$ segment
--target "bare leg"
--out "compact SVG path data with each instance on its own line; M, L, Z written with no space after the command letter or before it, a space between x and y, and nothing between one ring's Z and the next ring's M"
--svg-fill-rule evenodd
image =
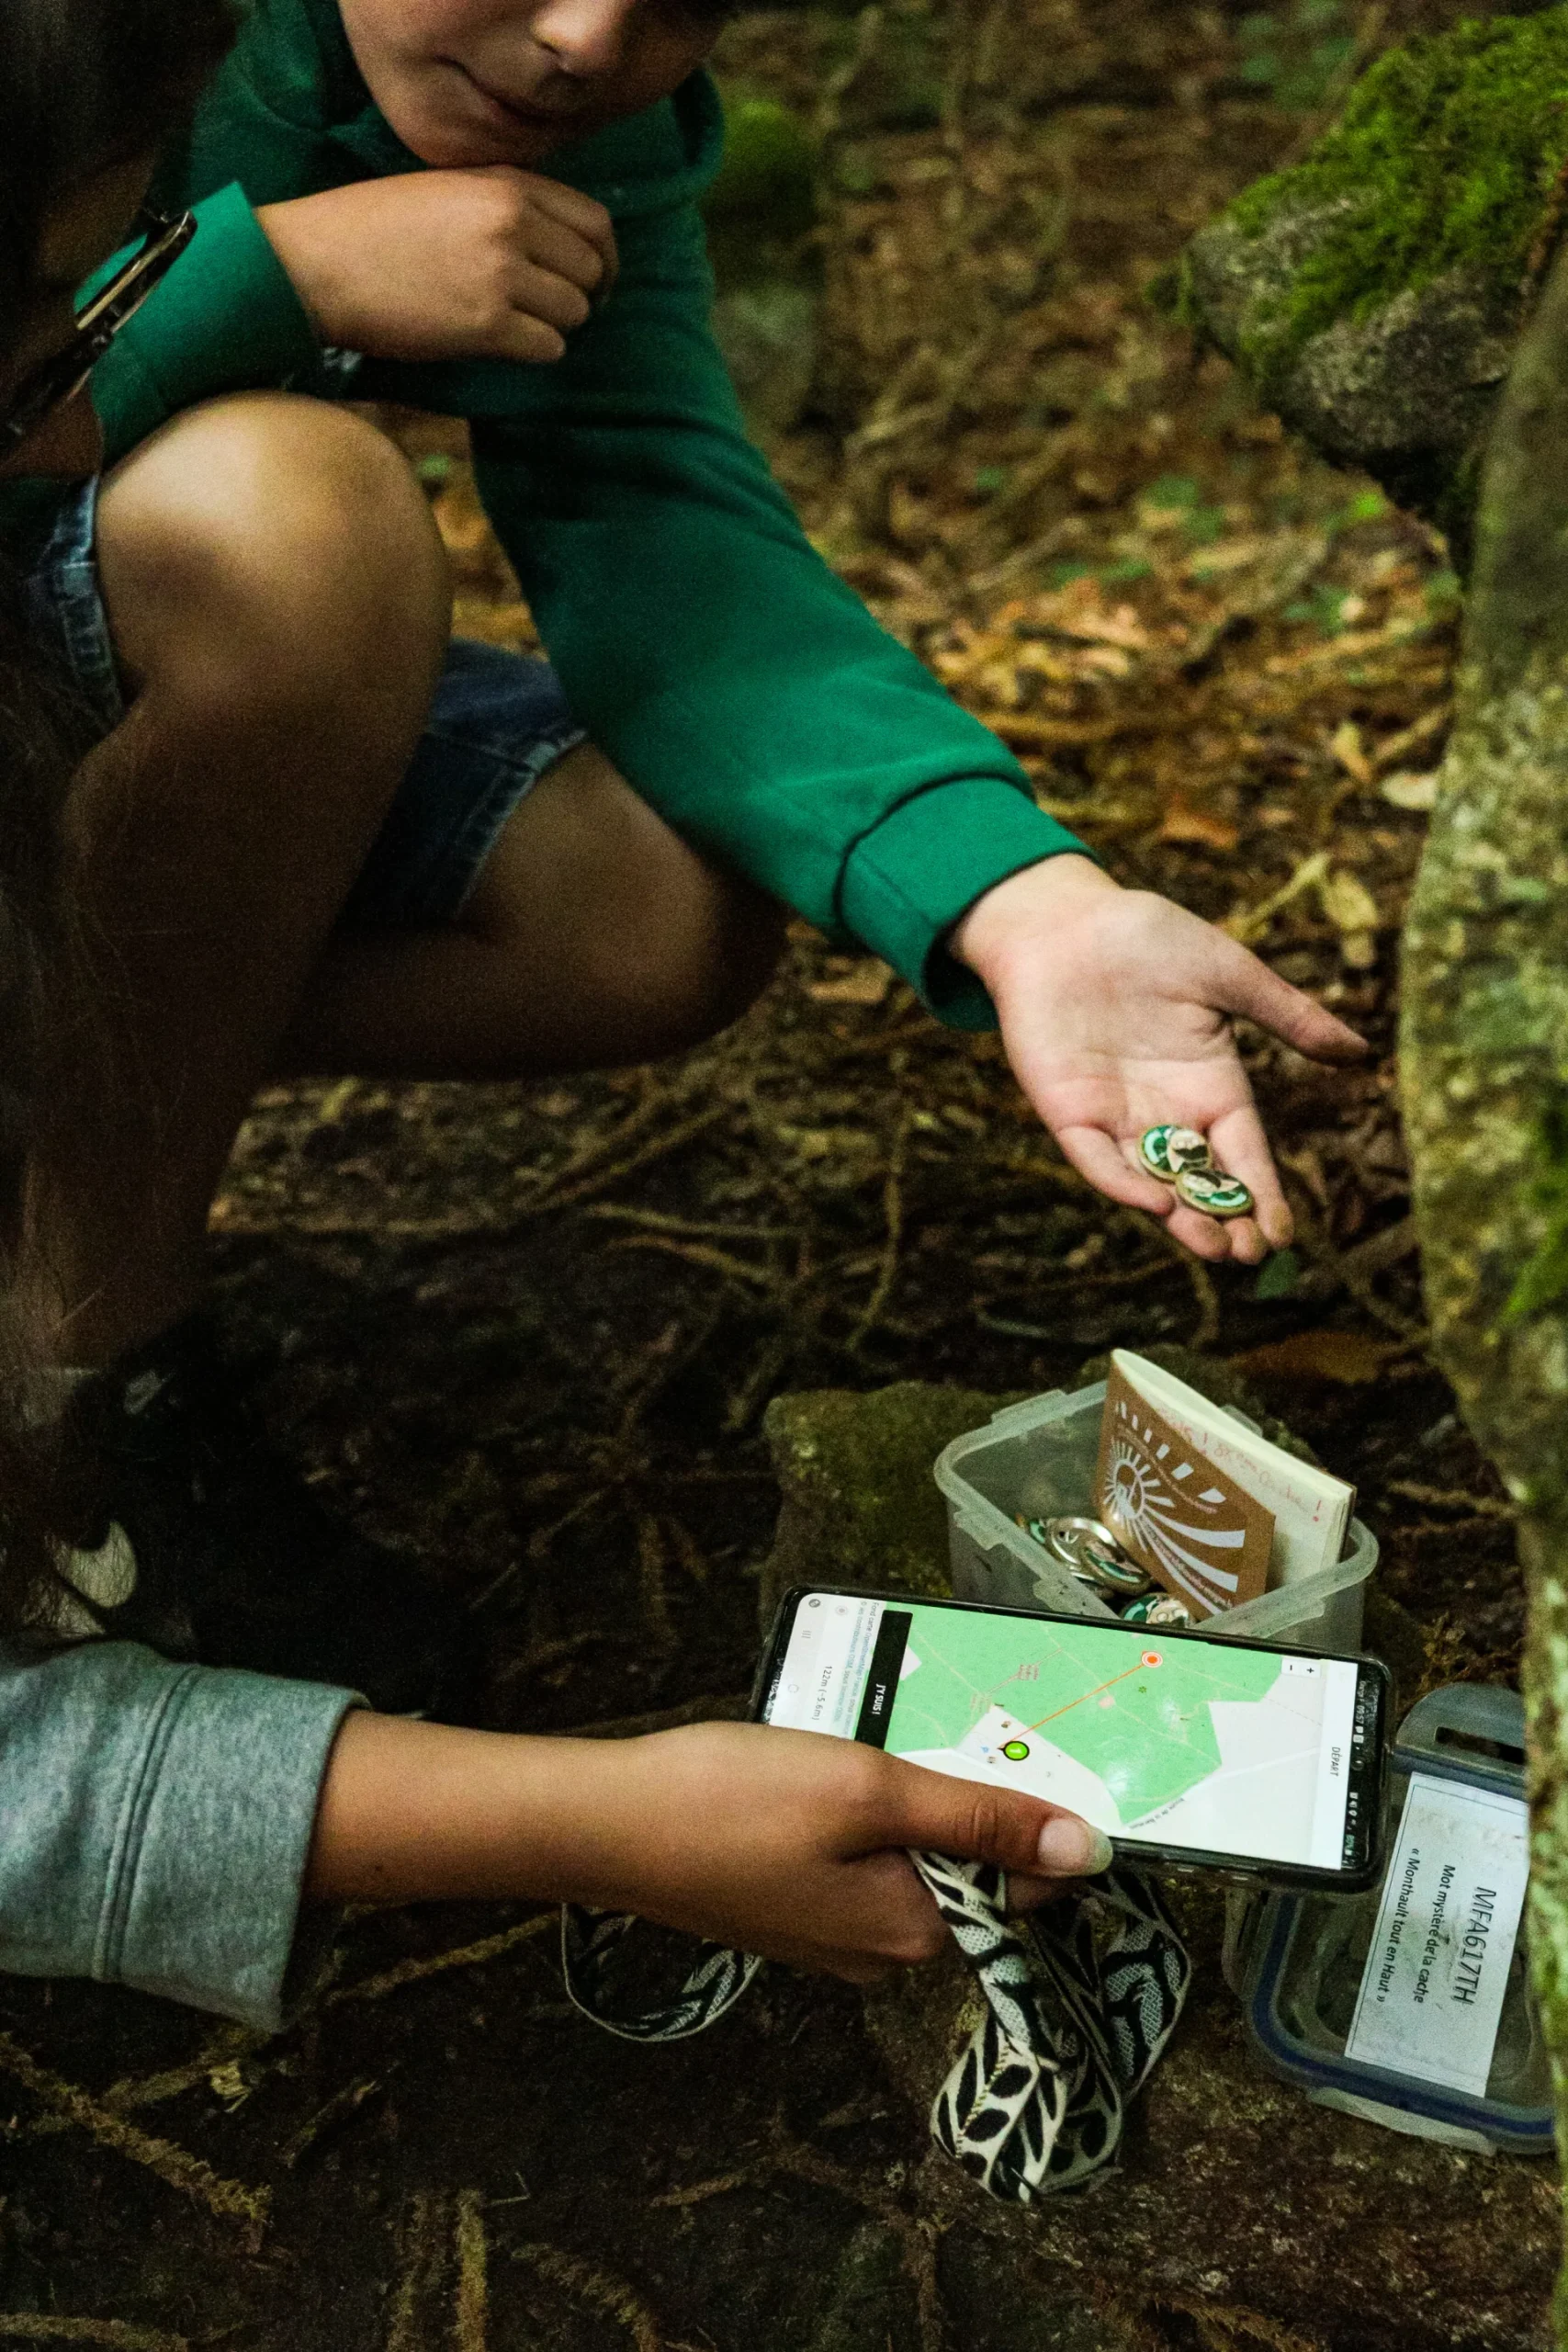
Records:
M189 413L142 446L104 485L99 565L116 645L135 699L127 719L85 763L65 812L85 966L83 1051L59 1101L30 1190L37 1322L64 1361L98 1362L164 1327L198 1297L207 1210L239 1122L265 1073L420 734L442 657L447 622L446 568L423 501L396 450L368 426L317 402L253 395Z
M690 1046L737 1018L771 978L783 943L777 906L753 887L723 875L671 831L598 751L587 746L559 761L521 805L505 830L458 924L439 931L339 935L314 973L284 1049L287 1069L433 1077L526 1076L640 1061Z

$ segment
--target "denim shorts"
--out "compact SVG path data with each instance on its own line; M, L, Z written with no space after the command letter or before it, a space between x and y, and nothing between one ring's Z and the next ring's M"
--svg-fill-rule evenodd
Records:
M343 910L342 923L356 929L436 928L459 915L512 812L551 765L585 740L553 670L543 661L472 639L453 639L421 741ZM92 481L69 496L24 585L28 617L36 636L63 661L87 723L105 736L121 720L125 707L93 549L97 484Z

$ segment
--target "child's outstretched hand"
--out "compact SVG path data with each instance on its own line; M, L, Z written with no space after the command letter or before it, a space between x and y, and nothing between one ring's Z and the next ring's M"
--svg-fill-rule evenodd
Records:
M1064 1809L1022 1793L939 1773L847 1740L750 1724L706 1724L622 1744L620 1756L592 1758L604 1788L563 1863L589 1903L631 1912L814 1972L861 1981L934 1957L947 1947L947 1931L906 1857L910 1848L992 1861L1008 1870L1011 1907L1025 1911L1061 1890L1061 1883L1108 1867L1112 1852L1105 1836Z
M498 165L421 172L369 180L265 208L256 215L323 343L381 358L415 362L484 357L547 364L564 356L567 334L581 324L613 283L618 261L609 212L592 198L535 173Z
M1109 1839L1073 1815L1032 1796L939 1773L842 1738L749 1724L705 1724L622 1741L488 1734L358 1713L344 1721L325 1775L306 1887L312 1898L399 1904L425 1899L536 1896L627 1911L763 1956L862 1982L943 1951L948 1934L907 1857L910 1847L991 1861L1008 1870L1011 1907L1023 1912L1112 1860Z
M1312 1058L1338 1063L1359 1058L1368 1050L1357 1034L1217 929L1160 896L1121 888L1087 857L1064 854L1021 871L988 891L954 929L953 949L986 984L997 1009L1010 1064L1026 1095L1074 1167L1111 1199L1169 1218L1171 1233L1201 1258L1256 1262L1292 1238L1292 1222L1231 1032L1231 1016L1250 1018ZM1223 1224L1187 1207L1138 1165L1137 1142L1145 1129L1163 1121L1189 1125L1208 1136L1217 1165L1244 1181L1256 1197L1257 1215Z

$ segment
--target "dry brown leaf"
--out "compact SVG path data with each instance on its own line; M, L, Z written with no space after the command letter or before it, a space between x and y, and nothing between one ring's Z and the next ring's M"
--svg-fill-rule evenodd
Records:
M1250 536L1200 548L1190 557L1183 568L1184 577L1201 582L1251 567L1270 551L1272 542L1259 536Z
M1313 888L1322 887L1329 872L1329 854L1320 850L1300 863L1286 883L1253 908L1237 908L1219 927L1244 944L1249 944L1263 934L1274 915Z
M1376 901L1367 886L1344 867L1331 871L1318 888L1324 912L1338 933L1341 959L1347 967L1359 972L1372 969L1377 956L1376 934L1381 914Z
M1354 720L1347 719L1334 731L1329 747L1333 757L1355 783L1366 788L1374 781L1373 768L1364 745L1360 729Z
M1400 1351L1399 1345L1355 1332L1324 1329L1302 1332L1281 1340L1260 1345L1231 1359L1235 1368L1256 1376L1322 1380L1345 1385L1365 1385L1379 1379L1391 1358Z
M874 1006L884 1002L893 977L890 968L876 958L861 961L849 973L811 983L807 993L818 1002Z
M1086 746L1111 741L1123 734L1154 731L1146 719L1127 718L1083 720L1052 718L1032 712L1000 712L991 713L989 721L995 732L1005 741L1027 746Z
M1235 851L1240 840L1239 827L1212 811L1195 807L1178 792L1167 801L1156 839L1164 842L1206 846L1224 854Z
M434 501L433 514L445 547L452 555L471 556L486 547L491 536L490 521L470 480L460 476Z
M1329 871L1318 885L1319 898L1325 917L1342 935L1353 936L1375 932L1381 920L1378 903L1366 885L1346 868L1340 867Z
M1076 657L1074 666L1078 673L1085 676L1122 679L1132 675L1133 664L1130 653L1122 647L1107 644L1087 646Z
M1394 769L1414 752L1424 749L1448 729L1452 718L1451 704L1445 700L1425 713L1412 724L1386 739L1376 747L1374 761L1379 769Z
M1436 805L1438 779L1437 772L1423 774L1403 771L1387 776L1380 787L1381 797L1391 805L1404 811L1429 812Z
M1291 652L1269 656L1262 666L1269 676L1281 677L1308 669L1361 662L1371 654L1405 645L1424 633L1419 624L1397 620L1385 628L1347 632L1337 637L1313 641ZM1350 618L1348 601L1341 608L1342 617Z
M457 635L501 646L533 650L539 647L538 634L529 609L519 602L502 605L479 597L457 597L453 607L453 628Z
M1115 647L1133 651L1149 650L1154 641L1150 633L1132 605L1124 603L1107 612L1091 594L1074 597L1071 589L1063 593L1063 604L1057 611L1042 616L1055 631L1072 640L1087 644Z

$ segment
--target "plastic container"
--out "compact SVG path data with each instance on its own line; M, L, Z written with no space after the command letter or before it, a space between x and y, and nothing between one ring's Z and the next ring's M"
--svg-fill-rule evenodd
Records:
M1529 1984L1523 1922L1514 1950L1485 2095L1477 2098L1346 2057L1349 2024L1381 1903L1382 1889L1358 1898L1275 1895L1232 1917L1225 1973L1242 1996L1253 2047L1269 2071L1303 2089L1310 2100L1405 2133L1482 2153L1547 2154L1553 2145L1551 2061ZM1521 1797L1525 1794L1523 1703L1512 1690L1461 1684L1438 1690L1419 1702L1401 1724L1391 1759L1387 1823L1391 1850L1411 1771Z
M936 1463L934 1476L947 1500L953 1594L958 1599L1109 1619L1115 1613L1015 1523L1014 1513L1025 1509L1033 1517L1090 1510L1106 1383L1071 1393L1055 1391L1002 1410L985 1428L961 1435L945 1448ZM1377 1563L1379 1544L1362 1521L1352 1520L1345 1555L1337 1564L1203 1621L1203 1629L1213 1634L1282 1642L1327 1652L1354 1652L1360 1645L1364 1588Z

